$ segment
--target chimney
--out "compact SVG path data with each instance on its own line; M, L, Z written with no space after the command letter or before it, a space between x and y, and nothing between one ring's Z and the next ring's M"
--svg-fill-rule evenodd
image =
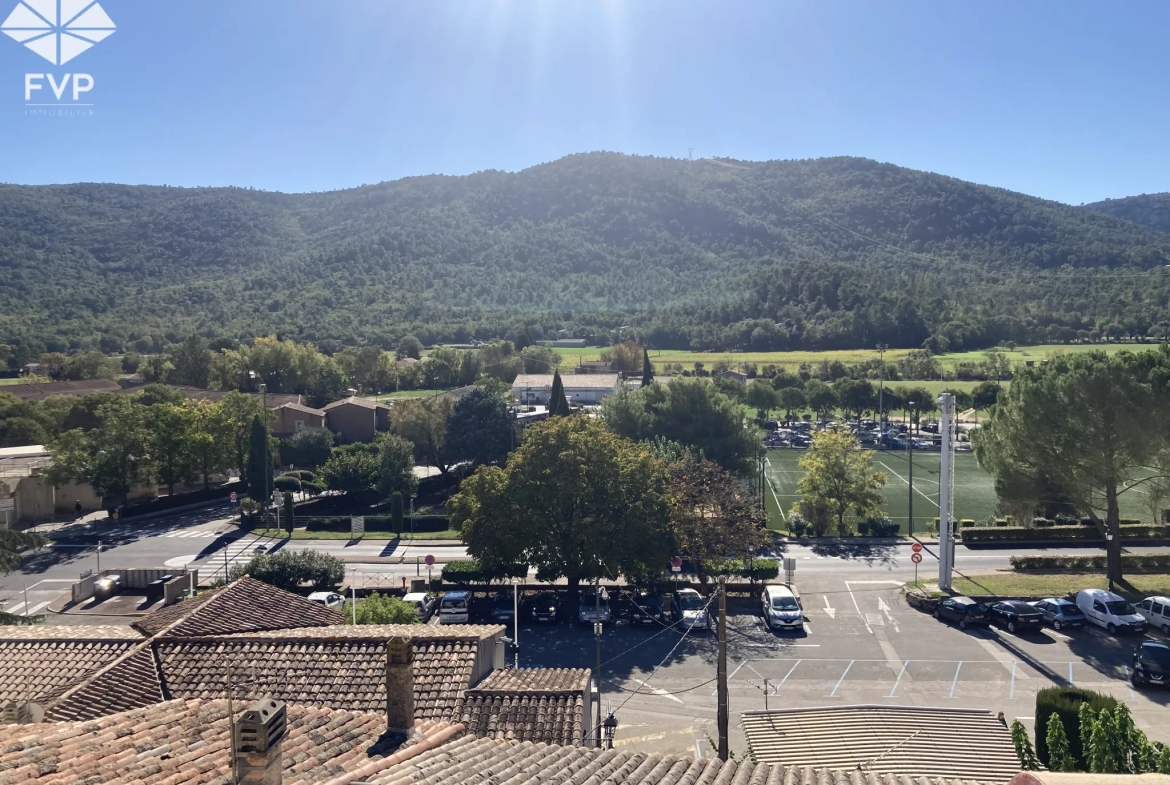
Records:
M387 708L387 724L388 728L410 731L414 724L413 672L412 667L413 652L411 637L392 637L387 641L386 680Z
M280 785L282 774L281 742L286 730L286 708L284 703L270 698L262 698L254 703L235 723L234 743L235 785Z
M0 725L25 724L33 724L43 722L45 711L43 706L33 702L12 700L4 703L0 711Z

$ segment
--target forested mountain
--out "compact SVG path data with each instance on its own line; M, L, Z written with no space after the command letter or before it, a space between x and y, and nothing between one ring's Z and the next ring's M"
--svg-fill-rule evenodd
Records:
M1170 234L1170 193L1156 193L1102 201L1083 205L1086 209L1154 228Z
M427 342L496 337L526 325L537 338L564 326L599 338L626 324L655 347L776 349L889 345L970 348L997 342L1170 332L1166 309L1170 287L1170 235L1091 211L928 173L856 158L761 162L695 161L595 153L572 156L515 173L489 171L463 177L418 177L328 193L284 194L234 188L180 188L118 185L0 186L0 342L14 346L13 361L46 349L156 350L191 333L234 340L274 333L334 350L347 343L390 343L412 332Z

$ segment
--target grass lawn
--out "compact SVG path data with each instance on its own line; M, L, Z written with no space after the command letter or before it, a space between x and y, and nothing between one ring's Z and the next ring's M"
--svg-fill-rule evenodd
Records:
M0 377L0 386L25 384L30 382L27 377Z
M350 533L346 532L314 531L310 532L304 529L294 529L291 538L285 529L257 529L252 532L259 536L270 537L278 539L307 540L349 540L354 539ZM418 533L414 534L413 539L424 540L458 540L461 532L448 530L449 531ZM376 532L366 532L359 538L365 540L390 540L394 539L411 540L412 536L410 532L406 532L396 535L391 532L380 531Z
M1108 581L1103 572L1093 573L1060 573L1046 574L1005 572L1001 574L967 577L954 577L952 584L953 590L964 595L1039 596L1060 596L1085 588L1108 589ZM1124 579L1138 592L1144 595L1161 595L1170 594L1170 574L1130 574Z
M444 390L406 390L397 392L381 394L373 396L373 400L381 402L399 400L418 398L425 398L443 394Z
M1147 351L1157 348L1157 343L1134 343L1130 344L1053 344L1026 346L1019 346L1015 350L1004 352L1012 365L1021 364L1028 360L1039 361L1061 353L1076 353L1096 350L1111 354L1123 351ZM987 350L974 351L940 355L937 360L945 367L953 367L962 362L983 362Z

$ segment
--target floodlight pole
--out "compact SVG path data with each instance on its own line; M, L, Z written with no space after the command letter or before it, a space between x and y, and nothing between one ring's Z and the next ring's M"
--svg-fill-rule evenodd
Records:
M952 433L955 411L955 399L953 394L944 393L939 396L941 445L939 481L940 485L939 568L939 589L945 591L950 591L954 564L954 549L952 476L953 474Z
M913 537L914 533L913 522L913 443L913 410L915 406L915 402L911 401L908 405L911 411L911 424L907 441L907 445L909 461L908 480L908 536Z
M883 402L884 390L884 351L889 347L885 344L878 344L876 348L879 353L879 408L878 427L879 435L884 431L883 424L884 400Z

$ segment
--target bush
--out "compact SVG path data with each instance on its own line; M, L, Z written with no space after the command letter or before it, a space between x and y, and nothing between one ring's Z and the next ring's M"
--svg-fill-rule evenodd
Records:
M122 519L169 510L183 506L215 501L228 498L233 491L243 496L244 486L240 481L233 481L217 487L160 497L152 500L125 506L119 508L119 518Z
M713 575L734 576L756 581L765 581L775 579L779 574L779 562L774 559L753 559L746 563L741 559L720 560L707 562L707 573Z
M303 518L307 531L324 531L347 532L351 529L350 515L324 518ZM367 515L365 519L365 530L392 533L400 533L404 531L411 531L411 523L409 518L403 521L401 529L396 528L393 516L381 515ZM446 531L449 527L449 520L446 516L426 515L414 515L413 531L419 533Z
M870 534L875 537L893 537L898 535L899 527L897 523L886 517L878 517L869 520L869 526Z
M801 515L797 514L789 515L788 522L788 527L792 535L798 537L803 537L808 529L808 524Z
M297 552L281 551L275 554L264 554L253 557L247 564L233 566L229 573L229 579L234 580L246 575L293 593L306 583L311 584L314 590L329 590L340 586L345 577L345 565L340 559L318 551L306 550Z
M1056 570L1101 571L1107 569L1107 555L1032 555L1030 556L1010 556L1011 567L1016 571L1035 570ZM1121 554L1121 564L1125 572L1163 572L1170 569L1170 554Z
M976 523L974 519L960 519L956 521L956 531L975 527Z
M466 585L474 583L485 583L506 578L527 576L527 565L510 565L492 569L483 569L477 559L466 560L449 562L443 566L441 576L444 581L458 585Z
M374 591L367 597L356 603L356 611L350 610L346 615L345 623L350 624L354 623L355 614L357 624L420 624L416 607L393 596L383 596Z
M963 541L967 544L1010 542L1045 541L1104 542L1104 538L1095 527L1053 527L1046 528L1001 527L987 528L974 528L963 533ZM1170 527L1141 524L1137 525L1130 524L1121 526L1121 539L1154 540L1164 540L1170 537Z
M1105 708L1113 711L1118 702L1113 697L1089 690L1071 687L1051 687L1039 691L1036 696L1035 721L1034 735L1036 740L1036 753L1041 765L1048 766L1049 758L1046 739L1047 735L1048 717L1054 713L1059 716L1064 727L1068 741L1070 755L1083 770L1088 770L1084 755L1080 725L1079 708L1082 703L1089 703L1096 713Z

